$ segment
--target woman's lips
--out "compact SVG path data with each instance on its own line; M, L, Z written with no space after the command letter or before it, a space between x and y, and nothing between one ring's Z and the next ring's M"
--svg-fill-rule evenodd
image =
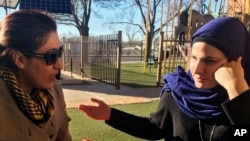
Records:
M55 81L56 77L55 76L57 75L52 75L48 78L52 81Z
M196 78L194 79L198 82L201 82L207 80L204 78Z

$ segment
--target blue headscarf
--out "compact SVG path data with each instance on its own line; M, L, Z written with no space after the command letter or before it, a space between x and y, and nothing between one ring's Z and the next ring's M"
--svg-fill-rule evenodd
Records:
M224 101L228 99L228 95L225 89L219 85L214 88L210 89L198 89L195 85L190 71L186 72L181 67L177 67L176 71L168 74L164 76L164 80L165 84L162 90L161 95L166 91L171 93L175 101L183 113L187 115L192 118L199 119L207 120L214 119L219 119L225 117L225 115L222 109L221 105ZM215 19L214 19L204 25L199 29L196 32L192 37L191 41L191 45L195 42L200 41L205 42L214 46L220 50L225 54L229 61L236 60L240 56L242 56L242 65L244 69L245 73L245 78L250 85L250 37L249 33L245 27L238 19L231 17L224 17Z

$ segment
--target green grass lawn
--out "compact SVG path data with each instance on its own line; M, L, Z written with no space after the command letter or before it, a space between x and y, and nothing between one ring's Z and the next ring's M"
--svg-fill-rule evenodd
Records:
M153 65L145 67L143 62L134 62L130 63L121 63L120 82L121 84L129 86L135 88L149 87L153 87L156 86L157 74L157 68ZM98 79L101 79L106 82L106 81L110 82L110 81L114 82L114 80L115 66L108 64L94 64L96 65L88 66L84 66L85 68L85 73L89 75L90 74ZM164 70L162 70L160 78L161 79L161 83L163 86L163 81L162 79L165 74L169 72L171 72L175 70L177 65L181 65L184 66L184 62L179 61L179 62L171 64L170 66L168 62L167 62ZM80 66L75 65L73 69L73 73L80 74ZM70 71L70 67L69 65L65 65L65 69L69 71Z
M149 87L156 86L156 80L157 72L157 68L152 67L154 66L148 67L147 66L145 73L144 72L144 68L143 63L126 63L121 65L121 84L123 84L132 87L136 88L141 87Z
M70 131L73 137L73 141L80 141L85 138L89 138L92 141L145 141L145 140L134 137L112 128L104 123L104 121L99 121L93 120L87 117L81 112L75 108L67 109L68 113L72 120L70 123ZM125 63L121 65L121 84L136 88L149 87L156 86L156 82L157 70L154 66L147 67L144 73L144 63ZM152 101L154 102L136 104L120 105L112 106L115 108L134 114L142 116L149 116L150 113L155 111L159 101ZM174 71L170 69L166 69L166 72Z
M80 141L85 138L88 138L92 140L90 141L145 141L145 140L134 137L124 133L111 127L107 125L102 121L93 120L85 116L82 112L75 108L68 108L67 111L72 120L70 123L70 131L73 137L73 141ZM137 115L143 116L147 116L148 117L150 113L156 110L158 104L158 100L155 101L146 103L134 104L118 105L112 106L112 107Z
M144 64L142 63L122 63L121 66L121 78L120 82L121 84L136 88L148 87L152 87L156 86L157 72L157 68L156 68L153 66L144 67ZM161 71L161 77L160 75L161 83L162 87L164 83L162 78L166 73L173 72L176 68L178 65L184 66L183 62L180 62L180 64L175 64L176 66L174 67L169 67L168 62L165 69Z

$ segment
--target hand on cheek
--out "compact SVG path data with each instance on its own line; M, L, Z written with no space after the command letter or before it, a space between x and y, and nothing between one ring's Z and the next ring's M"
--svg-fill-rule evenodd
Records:
M241 64L241 57L240 57L235 61L231 61L224 64L215 72L215 80L223 87L227 90L230 100L236 97L245 91L249 89L249 87L244 77L244 72L243 68Z

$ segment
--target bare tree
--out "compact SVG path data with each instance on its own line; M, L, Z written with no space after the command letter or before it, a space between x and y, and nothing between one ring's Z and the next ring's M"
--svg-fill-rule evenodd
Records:
M147 0L135 0L133 1L122 8L121 7L122 12L116 13L118 14L114 17L108 18L106 24L113 25L113 26L119 24L136 26L145 36L148 31L148 43L147 47L148 47L146 56L147 54L147 60L150 56L151 52L151 48L154 36L160 31L160 17L161 3L167 3L168 0L151 0L150 5L150 9L148 6ZM172 8L170 11L168 11L170 15L173 14L177 16L178 15L177 11L178 7L175 9ZM134 15L138 13L140 15L136 18L140 17L139 21L134 19ZM183 3L183 0L175 0L175 4L182 3ZM148 8L150 10L150 14L147 18L147 12ZM164 27L166 23L171 21L172 19L169 20L162 24ZM148 30L147 32L146 30L147 24L147 20L148 19ZM173 1L170 5L174 5ZM165 14L169 14L166 11ZM186 0L187 2L190 0Z
M137 33L139 33L139 31L135 29L135 28L130 25L126 25L125 30L125 34L127 37L129 45L132 46L133 42L135 39Z
M102 14L100 12L101 9L105 9L109 10L111 9L113 10L119 7L125 0L71 0L71 4L72 14L70 15L56 15L55 18L60 24L71 25L75 26L78 30L80 35L87 36L89 36L89 24L90 18L92 15L92 13L97 17L101 19L102 18Z

